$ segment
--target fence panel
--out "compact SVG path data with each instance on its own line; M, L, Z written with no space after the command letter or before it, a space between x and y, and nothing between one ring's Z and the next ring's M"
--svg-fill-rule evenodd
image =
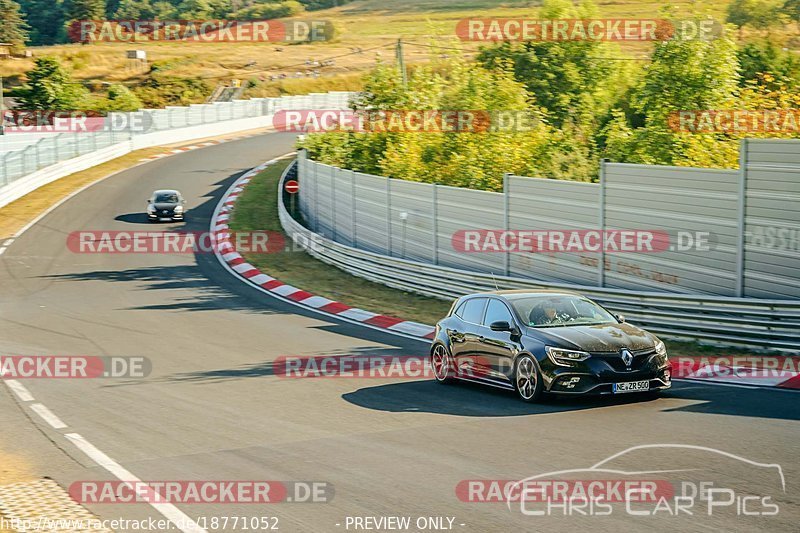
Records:
M333 221L336 232L336 241L355 246L354 220L356 205L355 207L353 190L354 182L354 174L352 171L335 168L333 178L334 183L332 200L335 207L333 214Z
M606 253L606 286L620 288L645 288L675 292L692 292L735 297L737 289L738 198L739 176L738 171L623 164L608 164L605 171L606 185L606 227L610 230L650 230L667 233L669 237L669 249L654 253ZM708 234L709 245L697 249L688 246L689 237L694 240Z
M387 187L388 178L360 173L355 173L355 202L357 206L356 226L357 242L361 249L389 255Z
M392 180L390 184L391 198L391 235L392 255L400 258L426 261L430 262L434 261L434 218L433 191L434 185L430 184L397 180Z
M461 252L453 241L455 233L464 230L503 229L505 222L505 215L502 207L504 203L503 194L498 193L440 186L437 189L437 212L438 246L437 255L440 265L462 268L479 272L488 272L502 275L505 271L505 258L503 253Z
M599 184L509 176L507 182L509 213L509 230L597 230L599 226ZM598 282L599 259L596 254L566 253L530 253L519 252L510 254L508 275L540 279L547 281L562 281L592 285Z
M800 297L800 140L749 140L745 144L747 166L746 171L744 277L744 296L771 298Z

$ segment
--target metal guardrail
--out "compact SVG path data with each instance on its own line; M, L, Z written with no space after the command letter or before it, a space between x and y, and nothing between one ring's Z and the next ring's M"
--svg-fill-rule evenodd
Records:
M19 135L11 134L0 136L0 188L46 167L133 139L138 136L190 127L211 126L231 121L272 115L281 110L296 109L331 109L346 108L352 93L346 92L330 92L268 98L259 98L202 104L193 104L185 107L173 106L152 110L144 109L130 113L114 112L105 118L101 131L60 133L48 135L23 134Z
M545 283L530 279L501 276L466 271L382 255L340 244L313 232L292 217L286 209L279 193L279 216L284 232L315 244L307 250L313 257L356 276L394 288L439 299L453 299L462 295L479 291L501 289L559 289L579 292L596 300L614 312L624 314L630 322L667 337L698 340L800 353L800 301L717 297L611 289L556 283ZM281 191L287 174L292 168L291 164L281 181Z

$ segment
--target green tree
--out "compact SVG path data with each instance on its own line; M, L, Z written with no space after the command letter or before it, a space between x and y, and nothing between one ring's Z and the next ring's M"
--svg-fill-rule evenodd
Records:
M763 80L763 74L770 74L775 78L784 80L789 87L800 87L800 60L795 54L783 50L769 40L758 42L750 42L746 44L736 53L741 67L740 86L745 86L751 82Z
M783 22L783 7L782 0L734 0L729 5L727 11L727 22L733 23L739 27L750 26L757 29L766 29Z
M64 5L62 0L22 0L20 4L26 20L30 27L30 34L29 41L31 45L50 45L66 41Z
M354 169L409 180L497 191L502 190L504 172L547 175L550 128L544 120L544 113L533 104L523 84L515 80L511 69L488 70L457 57L441 63L414 69L409 76L407 88L403 85L399 71L393 66L381 65L367 76L363 97L355 103L356 110L394 110L402 112L409 110L485 110L491 118L494 111L518 112L509 116L526 117L527 123L516 121L507 128L454 133L428 132L423 133L407 132L333 133L309 135L304 144L311 156L329 163ZM494 117L489 123L496 128L499 123Z
M66 9L66 17L68 21L79 20L101 20L105 18L105 0L67 0Z
M208 0L183 0L177 7L178 16L182 19L191 20L197 20L209 18L212 11L212 7Z
M171 19L176 17L176 10L175 6L168 2L163 0L153 2L151 10L153 18L159 20L166 20Z
M20 11L20 5L12 0L0 0L0 42L9 43L14 49L18 51L24 48L24 44L28 38L28 27Z
M275 19L292 16L300 13L304 10L302 4L294 0L286 0L278 2L260 2L239 10L232 14L232 18L240 20Z
M787 0L782 7L782 11L787 17L789 19L797 23L800 23L800 0Z
M143 105L139 98L125 86L120 84L114 84L109 87L107 96L108 102L105 110L110 111L135 111L142 108Z
M149 0L121 0L116 10L113 15L114 19L124 20L147 19L153 16L153 8Z
M81 84L74 81L70 73L64 68L56 57L42 57L36 59L34 69L26 73L27 83L19 93L19 99L24 109L37 110L79 110L88 97L88 91Z
M585 41L505 43L482 51L477 59L490 70L510 60L516 79L524 84L530 93L536 97L537 103L545 108L552 123L559 127L569 120L591 130L599 117L607 113L625 84L620 74L630 68L624 63L614 63L603 58L619 56L617 47L596 41ZM544 0L541 13L541 18L590 18L596 16L596 6L586 1L576 8L567 0Z
M731 109L737 105L738 75L739 65L731 28L726 28L716 40L688 40L678 37L657 44L650 64L640 84L633 92L631 99L632 109L641 117L642 127L634 127L627 119L625 114L618 110L603 132L606 139L605 156L617 161L636 163L693 166L733 167L737 164L736 149L732 142L723 135L708 133L699 134L676 131L672 128L671 116L679 111Z

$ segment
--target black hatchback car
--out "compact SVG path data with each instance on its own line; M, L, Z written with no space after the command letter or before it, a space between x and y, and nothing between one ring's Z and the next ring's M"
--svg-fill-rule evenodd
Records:
M612 314L600 305L581 295L562 291L536 291L523 290L480 293L462 297L454 303L448 315L437 324L431 351L431 363L436 381L443 382L459 379L515 390L523 401L535 402L543 392L567 394L616 394L636 392L655 392L671 387L671 372L665 346L656 336L625 322L624 317Z
M147 214L148 220L152 222L159 221L184 221L186 214L185 206L186 202L180 192L176 190L156 190L147 201Z

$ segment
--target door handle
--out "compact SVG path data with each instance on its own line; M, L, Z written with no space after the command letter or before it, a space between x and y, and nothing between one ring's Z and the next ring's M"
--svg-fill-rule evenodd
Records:
M485 337L483 336L479 336L478 338L479 342L483 342L485 341Z

